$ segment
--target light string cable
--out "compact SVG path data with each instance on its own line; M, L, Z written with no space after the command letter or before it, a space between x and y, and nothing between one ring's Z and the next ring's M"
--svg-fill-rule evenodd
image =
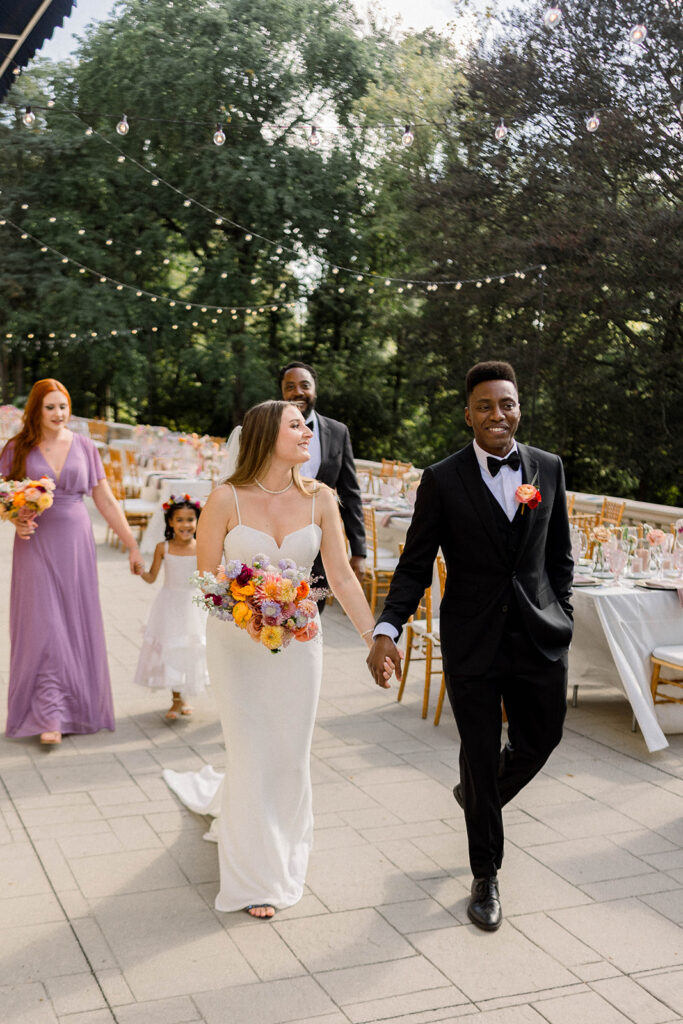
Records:
M419 287L435 290L439 285L460 287L465 284L491 283L495 279L502 283L506 278L519 277L540 268L540 265L527 266L520 270L491 273L480 277L439 279L435 280L410 277L394 277L372 271L363 271L335 263L308 251L271 238L228 217L199 200L192 197L132 156L128 155L113 142L84 121L78 113L70 112L74 118L87 125L86 134L96 136L118 154L117 163L129 162L149 176L153 186L163 185L182 198L184 207L195 206L214 218L216 226L227 224L242 232L247 242L255 238L274 248L277 256L289 251L297 260L305 259L316 263L323 269L329 269L334 275L343 272L352 276L358 281L370 280L374 282L383 281L386 286L394 284L410 288Z

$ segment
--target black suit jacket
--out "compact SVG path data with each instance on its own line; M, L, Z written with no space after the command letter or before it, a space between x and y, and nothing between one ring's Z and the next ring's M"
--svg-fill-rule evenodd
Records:
M568 649L573 626L570 598L573 570L563 468L558 456L518 443L525 482L535 482L543 497L536 509L524 508L516 555L509 556L471 443L465 448L425 470L417 494L415 508L405 545L380 620L401 630L432 580L433 562L440 547L447 566L447 582L440 610L440 634L445 672L478 675L489 669L502 638L508 603L514 598L527 631L537 648L551 660L558 660Z
M340 512L351 550L351 555L365 557L366 553L364 524L361 497L355 467L349 431L345 424L315 412L318 420L321 451L321 462L317 475L317 479L337 491L340 503ZM302 474L306 475L305 464L302 468Z

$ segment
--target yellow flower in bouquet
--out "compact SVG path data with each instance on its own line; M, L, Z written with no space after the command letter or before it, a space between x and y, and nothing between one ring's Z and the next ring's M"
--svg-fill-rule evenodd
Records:
M260 638L262 644L268 649L273 652L279 651L283 645L284 637L284 632L282 626L266 626L262 627Z
M298 584L287 578L281 578L278 583L276 600L284 604L288 604L294 601L296 597Z
M252 617L253 612L245 602L240 601L232 608L232 615L235 622L240 628L246 628L247 624Z
M53 504L53 499L51 493L46 492L39 495L36 503L38 507L38 512L43 512Z

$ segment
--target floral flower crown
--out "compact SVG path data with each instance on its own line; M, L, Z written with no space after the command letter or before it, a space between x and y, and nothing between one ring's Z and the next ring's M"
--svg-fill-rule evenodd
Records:
M175 495L171 494L168 500L162 504L163 511L166 512L176 507L180 507L184 505L189 505L194 508L197 512L201 511L202 506L200 501L194 499L188 494L176 497Z

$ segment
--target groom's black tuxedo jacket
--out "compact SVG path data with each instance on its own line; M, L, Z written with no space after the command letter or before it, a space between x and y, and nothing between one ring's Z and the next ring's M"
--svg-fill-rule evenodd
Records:
M339 498L341 516L350 546L352 555L364 557L366 553L365 534L361 498L348 428L341 422L316 413L318 421L321 451L321 462L316 478L336 491ZM305 465L302 469L305 476Z
M447 566L446 587L440 610L440 635L445 671L450 674L480 675L490 667L502 638L513 601L516 620L520 620L536 647L552 661L564 655L571 639L573 623L570 596L573 571L563 469L560 457L519 443L524 482L536 483L543 500L534 510L520 506L516 547L511 548L493 507L493 499L483 479L472 443L467 447L424 471L405 545L380 620L401 630L432 580L433 562L440 547Z

